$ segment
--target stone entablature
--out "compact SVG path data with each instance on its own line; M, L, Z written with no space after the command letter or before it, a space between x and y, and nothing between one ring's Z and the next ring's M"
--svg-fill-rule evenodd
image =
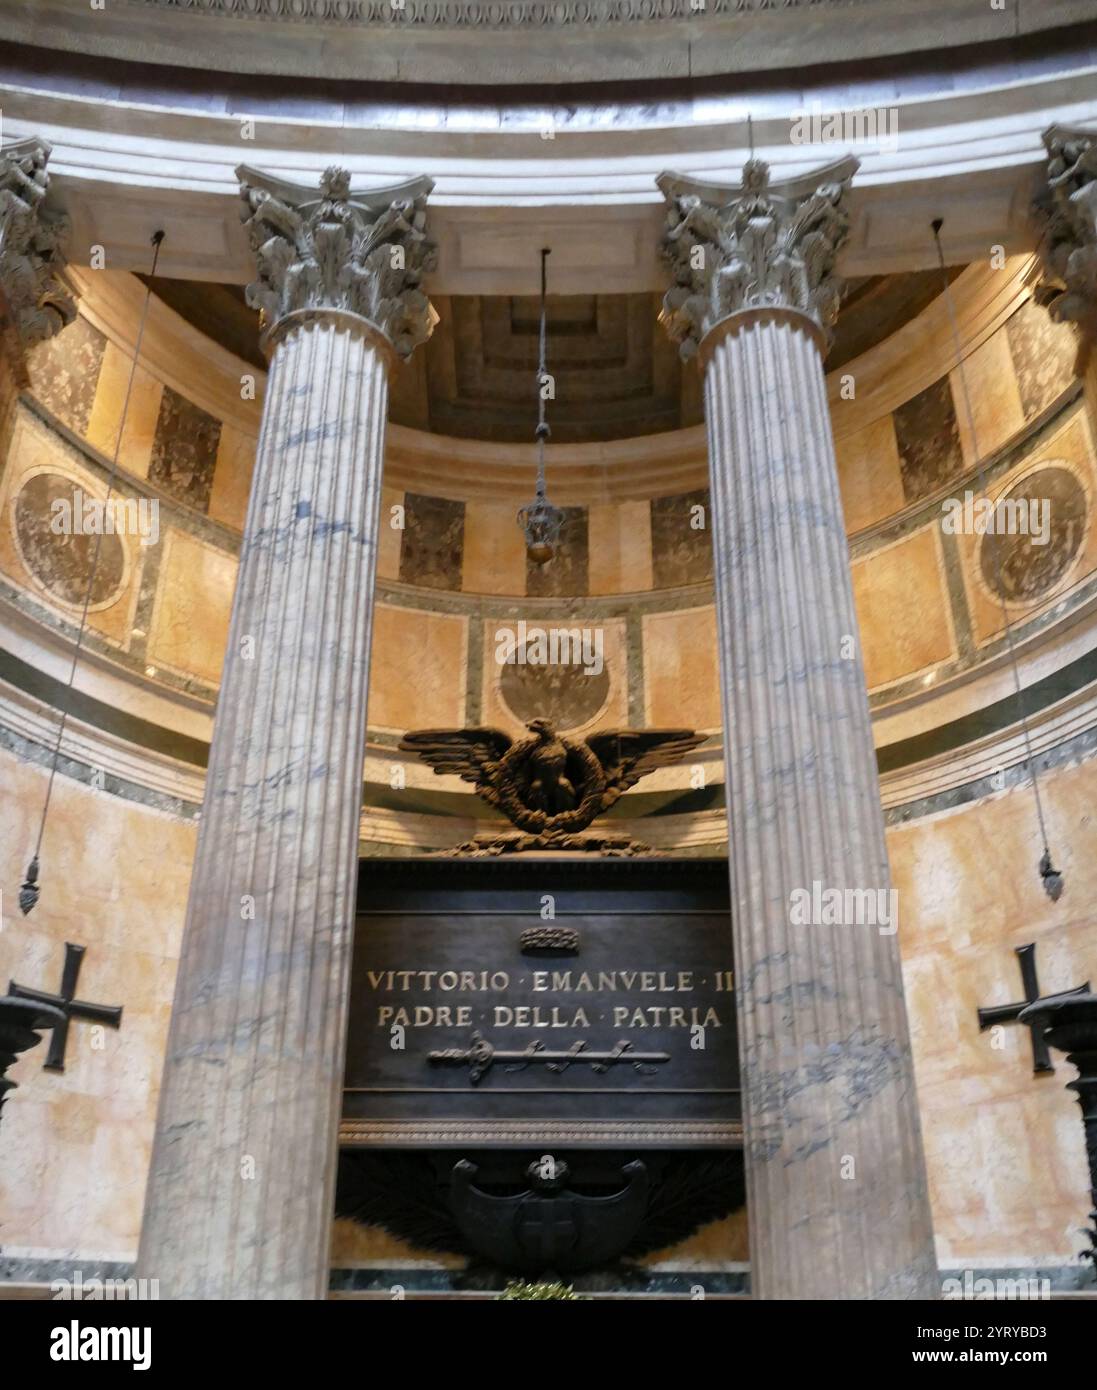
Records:
M937 51L945 32L952 47L1013 39L1092 19L1089 0L1015 0L1007 14L963 0L938 0L924 18L911 16L906 0L688 0L370 0L114 0L105 9L81 16L67 0L38 0L26 13L6 18L6 36L17 42L135 60L216 70L322 76L412 84L550 84L677 78L804 67L812 64Z

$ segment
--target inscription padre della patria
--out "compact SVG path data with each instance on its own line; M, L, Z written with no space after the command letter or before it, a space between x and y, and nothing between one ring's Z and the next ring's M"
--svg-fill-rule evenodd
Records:
M614 1005L611 1010L596 1012L592 1006L495 1004L474 1016L476 1005L378 1005L377 1022L378 1027L465 1027L477 1022L496 1027L541 1028L591 1028L593 1018L601 1022L612 1014L612 1026L624 1028L724 1026L713 1006L660 1006ZM693 971L621 970L603 971L541 970L531 972L531 992L596 994L639 991L666 993L691 992L708 981L696 981ZM447 992L504 993L511 988L511 973L505 970L457 971L398 970L366 971L370 988L376 991L442 990ZM717 973L712 986L718 992L731 991L732 971Z

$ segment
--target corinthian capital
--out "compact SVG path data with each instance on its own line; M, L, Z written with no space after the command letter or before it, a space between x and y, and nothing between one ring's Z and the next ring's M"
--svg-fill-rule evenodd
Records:
M1042 223L1043 234L1040 249L1044 275L1036 291L1036 300L1047 307L1054 321L1075 323L1085 342L1097 339L1097 132L1053 125L1043 136L1049 159L1047 188L1034 204L1037 220Z
M708 185L666 172L656 180L669 205L661 252L674 271L674 283L664 296L663 322L685 359L694 354L705 333L729 315L743 309L777 306L800 311L816 324L827 340L838 313L842 284L833 272L836 255L850 227L844 198L859 162L851 156L793 180L771 185L769 165L753 157L745 165L739 187Z
M361 315L379 329L404 358L429 336L436 318L420 280L435 265L437 249L425 234L426 199L434 184L425 177L384 188L352 195L347 171L331 167L321 176L319 191L281 181L245 165L236 170L245 207L242 218L248 228L259 278L247 287L248 304L261 310L265 329L273 328L286 314L305 309L338 309Z
M52 147L36 137L9 144L0 151L0 282L10 314L24 349L52 336L76 317L74 300L57 278L65 263L61 248L69 228L67 217L45 211L44 204L49 185L47 166Z

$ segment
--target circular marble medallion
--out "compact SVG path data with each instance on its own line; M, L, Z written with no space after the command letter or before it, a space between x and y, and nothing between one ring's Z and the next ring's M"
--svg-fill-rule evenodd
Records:
M593 719L606 703L609 691L609 674L605 663L597 674L586 674L582 665L570 663L539 664L517 660L502 665L499 683L500 696L513 715L523 722L539 717L549 719L559 731L581 727ZM516 658L533 655L528 644L516 653Z
M29 572L54 597L65 604L80 606L84 603L97 540L91 504L99 503L71 479L60 474L45 472L32 475L17 492L13 508L13 529L21 557ZM89 605L102 608L116 597L124 579L125 551L118 534L106 533L102 538Z
M1085 491L1075 475L1065 466L1050 465L1025 476L998 499L998 532L985 534L980 541L979 562L982 579L992 593L1010 603L1033 602L1054 588L1067 572L1082 548L1087 530L1088 509ZM1003 519L1008 523L1011 513L1017 528L1013 535L1003 531ZM1027 534L1020 518L1027 517Z

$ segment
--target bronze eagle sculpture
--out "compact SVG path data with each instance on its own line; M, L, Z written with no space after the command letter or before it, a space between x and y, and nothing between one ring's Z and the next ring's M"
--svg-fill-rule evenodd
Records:
M596 733L581 741L558 734L549 719L535 718L525 724L530 733L514 740L497 728L431 729L408 732L399 744L401 750L416 753L440 775L456 775L473 784L480 797L527 834L547 842L582 831L648 773L675 763L706 739L687 729L613 730Z

